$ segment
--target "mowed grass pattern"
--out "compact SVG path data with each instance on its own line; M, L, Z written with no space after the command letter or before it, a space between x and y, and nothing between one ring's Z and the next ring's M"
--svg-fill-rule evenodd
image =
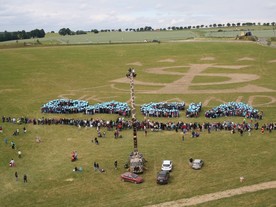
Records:
M120 174L126 170L122 167L133 149L132 130L123 131L121 139L113 139L113 131L107 132L106 138L100 139L99 147L90 141L96 136L96 128L79 128L72 126L54 126L26 125L28 131L24 135L22 131L23 125L0 123L4 130L0 135L1 140L0 147L1 186L0 195L1 206L145 206L239 187L269 181L276 180L275 159L275 132L262 134L254 130L250 136L246 133L242 136L225 131L202 132L199 138L193 140L188 133L182 143L180 131L149 132L146 138L142 132L138 131L138 147L147 160L147 169L143 175L145 182L140 185L120 182ZM90 119L90 118L117 119L117 115L99 115L87 116L82 114L66 115L40 114L41 105L53 99L64 97L75 99L81 98L86 99L92 104L102 101L118 100L124 102L130 100L129 83L113 83L112 80L124 77L129 67L135 67L138 74L136 81L170 83L179 77L145 73L146 69L150 68L210 63L221 65L251 65L246 72L259 75L261 79L249 83L275 90L275 63L269 61L276 59L275 50L253 44L207 43L162 43L145 45L111 45L89 46L48 47L13 49L0 49L0 115L15 117L27 116L31 118L50 117L59 117ZM266 95L267 97L254 99L256 107L264 111L265 117L259 124L275 121L276 104L262 105L270 101L270 97L275 97L275 92L255 92L250 93L211 94L218 99L211 99L207 105L203 107L204 111L225 101L234 101L241 96L246 103L251 96ZM147 94L136 92L136 102L138 106L144 103L179 99L188 103L204 101L210 98L210 94ZM251 195L243 195L208 203L203 206L231 206L237 199L243 206L262 205L261 195L272 198L276 190L268 190L252 194L261 199L253 203ZM156 185L155 179L163 159L171 159L174 163L174 167L169 185L163 186ZM183 112L179 118L162 119L152 118L150 119L166 122L172 121L199 122L233 121L241 123L243 118L224 117L217 120L205 119L203 111L199 118L187 119ZM202 170L194 171L189 168L188 161L190 157L204 159L206 164ZM106 170L106 173L95 172L92 165L95 160ZM17 158L17 151L11 149L10 143L13 140L22 152L22 159ZM75 164L69 160L72 150L78 150L79 159ZM137 86L137 90L158 90L157 86ZM76 166L83 166L84 172L75 174L72 170ZM250 57L255 60L249 63L237 60L243 57ZM15 159L16 167L11 169L8 165L11 158ZM276 202L272 199L267 199L264 204L269 206ZM22 178L26 172L30 181L24 184ZM238 180L240 176L246 176L246 182L241 184ZM16 137L10 136L19 127L20 135ZM119 169L115 170L113 166L114 160L118 160ZM35 143L35 136L41 136L42 143ZM14 171L19 172L19 181L15 182ZM144 118L137 109L137 117L140 121ZM201 57L213 57L216 59L203 61ZM166 59L173 59L175 62L159 62ZM4 138L8 138L8 144L3 143Z

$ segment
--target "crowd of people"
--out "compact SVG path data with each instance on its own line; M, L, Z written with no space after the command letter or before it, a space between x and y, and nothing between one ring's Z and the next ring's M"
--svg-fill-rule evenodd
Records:
M251 106L242 102L227 102L229 103L222 104L213 108L212 109L205 112L205 117L210 118L215 118L227 116L237 116L249 118L258 119L262 119L263 115L263 113L258 111L259 110L255 109Z
M42 106L41 108L41 112L44 113L55 113L62 114L79 113L84 112L86 108L90 104L86 101L80 100L59 99L55 99L55 100L50 101Z
M91 114L101 113L114 114L118 114L122 116L130 116L131 111L130 108L127 103L120 102L114 101L99 103L92 105L88 105L90 104L86 101L81 100L61 99L57 99L50 101L42 106L41 108L41 112L44 113L49 113L66 114L81 113L88 114L93 115Z
M136 123L137 130L148 130L157 132L158 131L167 130L169 131L174 130L178 131L179 130L185 131L196 130L225 130L229 130L241 128L248 130L249 128L254 129L264 128L264 130L270 130L268 131L276 130L276 123L271 122L264 124L260 127L258 120L250 119L245 119L240 123L235 123L230 121L216 122L205 122L201 123L197 122L193 122L175 121L169 120L166 122L156 121L150 120L147 116L141 121L137 120ZM116 134L114 134L115 138L119 136L119 132L123 130L132 129L133 123L132 119L127 119L124 117L119 117L115 120L107 120L96 118L85 119L63 118L47 118L31 119L26 117L22 118L8 118L4 118L6 122L14 123L18 123L11 120L22 119L24 124L43 125L67 125L81 127L93 127L97 129L105 127L107 131L115 130Z
M149 103L141 105L140 110L143 115L150 117L179 117L180 115L180 110L185 110L185 103L183 102L171 102L173 103L162 102L154 103L156 102L152 102L150 103Z
M186 111L186 117L198 117L200 112L201 112L202 107L202 103L200 102L198 103L191 103Z
M91 115L99 113L116 114L126 117L130 117L131 113L131 110L127 103L120 102L114 101L99 103L93 105L89 105L88 101L79 100L55 99L43 105L41 109L41 113L57 113L61 114L82 113ZM216 118L226 116L238 116L257 119L262 119L263 114L256 109L249 105L242 102L228 102L215 107L205 112L205 117L210 118ZM145 104L141 105L140 110L143 115L149 117L180 117L180 110L185 110L185 102L173 102L169 103L165 102L152 102ZM194 117L198 117L201 111L202 107L202 103L201 102L197 103L191 103L186 110L186 118ZM12 120L18 122L23 120Z
M130 116L131 112L131 110L127 103L119 102L112 100L114 101L99 103L92 105L87 106L85 110L85 114L92 114L101 113L114 114L118 114L122 116Z

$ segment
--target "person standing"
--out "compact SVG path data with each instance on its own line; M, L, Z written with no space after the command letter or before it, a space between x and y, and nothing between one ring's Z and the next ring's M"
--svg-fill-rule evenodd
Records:
M18 174L16 170L15 174L15 178L17 182L18 180Z
M11 148L14 149L15 149L15 144L12 140L11 142Z
M27 175L25 173L23 177L23 182L26 183L27 183Z
M118 163L117 160L115 160L114 165L115 169L117 170Z
M18 151L18 158L21 158L22 157L22 153L19 149Z

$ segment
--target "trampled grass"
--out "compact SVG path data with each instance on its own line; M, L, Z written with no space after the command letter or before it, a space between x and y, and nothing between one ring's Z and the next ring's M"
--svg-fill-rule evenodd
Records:
M254 130L250 136L246 133L242 136L225 131L201 132L200 138L192 139L188 133L182 143L181 133L173 131L149 132L147 137L139 130L138 135L138 147L147 160L147 169L143 175L145 182L140 185L120 182L119 175L126 170L122 167L133 149L132 130L121 131L123 138L113 139L113 131L107 131L106 138L101 138L98 146L90 141L96 136L96 128L80 128L72 126L51 125L47 126L28 124L26 134L22 134L23 125L0 122L4 129L0 136L1 140L0 147L1 186L0 195L1 206L74 206L142 206L191 197L263 182L275 180L275 132L262 134ZM92 104L104 101L115 100L125 102L130 100L129 83L115 83L111 81L124 77L129 67L134 67L138 74L135 80L150 83L171 83L179 78L174 75L147 74L147 69L174 66L188 66L192 64L249 65L247 73L261 76L257 81L229 85L230 90L242 85L252 84L275 90L275 63L270 61L275 59L275 49L260 46L256 44L226 43L163 43L159 44L140 44L79 46L0 49L0 116L37 118L44 117L61 117L81 119L100 118L106 120L116 120L118 115L98 114L92 116L81 114L62 115L56 114L41 114L40 109L41 105L53 99L63 97L88 100ZM136 84L136 106L150 102L182 100L187 103L196 102L206 103L199 118L188 119L183 112L179 118L149 118L152 120L166 122L214 122L232 121L240 123L244 120L240 117L222 117L216 120L204 118L204 111L225 102L239 100L246 102L252 101L253 106L264 111L264 118L259 124L274 122L276 113L275 92L247 92L188 94L147 94L140 90L157 90L160 86ZM263 196L269 198L273 197L275 190L264 191L202 204L206 206L231 206L236 200L244 206L261 205L274 205L274 199L263 200ZM157 186L154 180L163 159L173 159L174 167L169 185ZM204 159L206 164L201 171L193 171L188 166L189 157ZM12 150L9 143L13 140L22 152L22 159L17 158L17 150ZM95 172L92 165L95 160L105 169L106 173ZM79 160L73 164L70 160L70 155L73 150L78 150ZM83 166L83 173L75 173L71 170L76 166ZM8 164L12 157L16 160L16 168L9 168ZM137 107L137 118L141 121L144 117ZM30 181L24 184L22 178L26 172ZM114 170L113 161L118 159L119 169ZM238 180L240 176L246 176L246 182L241 184ZM40 136L43 141L39 144L35 142L35 136ZM245 57L250 57L255 61L237 61ZM11 135L19 127L20 135L15 137ZM19 181L15 182L14 171L19 172ZM217 87L213 86L212 90L220 89L229 84L223 84ZM201 60L202 57L214 57L214 60ZM173 59L175 62L159 62L166 59ZM215 73L224 73L219 70L211 69ZM167 71L182 72L176 68ZM8 144L3 143L4 138L8 138ZM256 203L251 199L256 194ZM239 69L244 73L246 69Z

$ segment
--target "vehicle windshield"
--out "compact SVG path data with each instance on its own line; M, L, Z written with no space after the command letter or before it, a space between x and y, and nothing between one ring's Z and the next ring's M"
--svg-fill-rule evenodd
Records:
M132 174L131 177L136 178L139 176L135 174Z

